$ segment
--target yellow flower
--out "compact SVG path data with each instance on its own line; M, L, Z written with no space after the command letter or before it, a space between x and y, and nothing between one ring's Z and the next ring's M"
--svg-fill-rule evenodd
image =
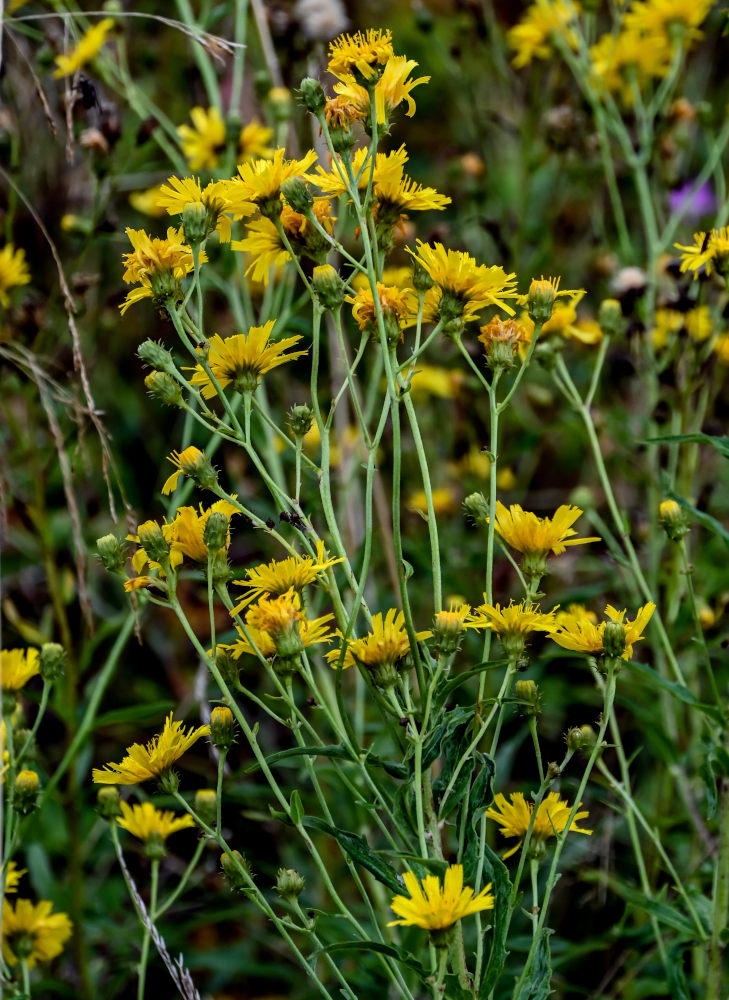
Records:
M185 124L178 126L177 131L180 138L183 154L192 170L216 168L226 144L226 127L219 111L214 107L207 109L197 106L192 108L190 115L194 127Z
M273 130L254 119L242 128L239 137L239 154L241 162L259 158L270 159L274 154L274 149L269 145L273 136Z
M417 309L413 312L413 293L411 289L402 289L377 282L377 289L380 308L388 335L391 327L397 333L415 322ZM365 330L376 331L377 323L375 304L371 288L366 287L359 290L356 295L347 297L346 301L353 305L352 314L361 331Z
M713 346L717 359L722 364L729 365L729 334L722 334L717 339Z
M55 60L56 68L53 74L55 78L70 76L96 56L106 41L106 36L114 24L113 19L105 18L97 24L88 29L75 47L69 53L58 55Z
M27 871L26 869L19 869L14 861L11 860L8 864L5 875L5 881L4 894L13 893L17 892L18 883L20 879Z
M426 76L415 79L409 78L409 74L417 67L418 63L403 56L392 56L386 63L381 76L375 86L375 102L378 124L385 126L393 110L405 100L407 104L406 116L412 117L417 109L410 92L417 86L429 82L430 77ZM346 106L351 105L359 115L369 119L370 101L369 93L366 87L360 85L352 75L344 74L340 83L334 85L334 90Z
M195 479L202 471L203 475L210 468L210 464L204 453L194 446L189 446L181 452L172 451L167 460L177 467L176 471L171 474L165 482L161 491L163 495L169 495L176 489L179 478L183 474Z
M194 827L195 823L192 817L188 814L178 817L171 811L159 811L149 801L131 806L126 802L120 802L122 816L117 818L117 824L139 839L145 842L151 839L165 841L169 835L182 829Z
M503 855L505 859L516 853L525 838L534 810L533 804L526 801L523 793L511 793L511 802L501 793L497 793L494 798L494 805L487 809L486 816L497 823L503 836L519 838L518 844ZM557 792L550 792L538 807L531 833L531 846L539 850L547 839L564 831L572 808L567 801L561 800ZM579 828L576 823L589 815L587 811L576 812L570 831L590 835L593 831Z
M365 32L358 31L354 36L344 34L331 41L329 49L330 56L328 71L339 78L358 73L367 81L383 72L381 68L394 56L391 32L387 30L369 29Z
M186 556L200 563L206 563L208 558L208 549L204 542L204 532L210 513L221 512L229 519L240 511L227 500L219 500L206 510L200 505L199 512L193 507L182 507L178 509L172 522L159 525L154 521L148 521L138 526L136 535L128 535L127 540L136 542L140 547L131 560L137 574L147 565L165 575L156 550L160 537L172 570L180 565ZM128 580L128 591L147 584ZM226 548L230 541L230 533L228 532Z
M628 107L632 107L635 97L635 88L642 92L651 78L663 78L670 69L672 52L665 36L653 34L649 35L633 30L623 30L619 34L605 33L590 49L592 78L597 88L619 96L621 101Z
M159 196L163 188L163 184L158 184L147 189L130 193L129 198L129 203L136 211L154 218L158 218L163 217L166 213L164 208L160 206L158 202Z
M251 261L246 270L246 276L252 272L253 281L268 284L270 272L273 267L277 270L292 258L288 251L282 242L281 237L273 221L266 217L261 217L248 224L248 235L242 240L234 240L231 244L232 250L245 252L250 255Z
M459 507L459 501L451 487L445 486L433 489L431 493L432 501L435 514L451 514L457 511ZM414 492L407 498L406 505L409 510L418 511L427 516L427 499L425 491L421 489Z
M247 334L237 334L224 339L215 333L209 340L208 364L221 390L230 384L239 392L250 392L255 389L262 375L287 362L306 355L308 351L301 351L285 354L286 350L299 342L302 338L299 334L270 343L270 336L276 320L270 320L262 326L251 327ZM195 386L202 386L202 396L207 399L214 397L217 391L206 372L201 366L197 366L190 383Z
M538 516L530 512L525 512L519 504L511 505L508 509L501 502L497 500L495 529L507 544L523 554L546 556L550 551L555 555L563 553L567 547L602 540L598 537L573 538L576 532L571 525L584 513L579 507L568 505L561 505L552 518Z
M395 895L390 907L401 919L391 921L388 926L398 925L417 926L430 931L444 930L466 916L494 907L494 897L491 893L491 882L477 895L472 888L463 886L463 865L450 865L445 873L442 886L438 877L433 875L426 875L421 884L413 871L407 872L402 876L410 897Z
M713 267L723 273L729 260L729 227L724 227L718 230L713 228L709 233L699 232L694 235L694 245L686 245L674 244L676 248L682 251L680 269L684 273L688 270L693 271L695 279L701 267L705 266L706 274L710 275Z
M141 783L151 778L157 778L169 771L173 764L201 737L209 734L209 726L205 725L185 731L183 723L172 720L172 712L166 719L162 733L156 736L146 744L134 744L127 748L127 755L120 764L111 763L100 769L93 769L92 778L95 783L130 785Z
M464 376L462 371L458 369L449 369L419 363L410 381L411 398L415 401L420 399L428 394L442 398L453 399L457 398L464 383Z
M597 615L592 611L587 609L582 605L574 603L568 605L564 611L557 608L553 609L554 616L558 629L574 620L583 620L595 624L597 623Z
M120 308L122 316L132 304L146 297L164 299L179 294L179 281L194 269L192 251L184 242L182 229L168 228L166 239L152 238L144 231L127 228L126 232L134 250L123 257L124 270L123 279L126 284L139 284L127 296ZM206 255L202 252L199 260L206 261Z
M551 638L562 647L574 651L594 654L603 652L603 639L606 626L610 621L624 625L625 635L625 648L621 655L622 659L630 660L633 650L633 644L645 638L641 633L648 623L656 607L655 603L649 602L639 609L633 621L625 620L626 610L618 611L608 604L605 611L608 621L597 625L580 614L561 621L559 629L551 634Z
M496 306L512 316L514 311L504 300L515 297L515 274L508 274L499 266L478 265L473 257L464 252L448 250L440 243L429 245L418 240L418 252L407 249L430 276L436 287L429 290L426 296L425 318L429 320L439 316L446 321L458 317L467 320L473 319L485 306Z
M236 626L240 639L233 644L217 647L227 649L237 659L244 654L256 655L260 654L267 659L273 658L278 653L272 632L255 624L256 621L270 626L272 619L271 603L265 596L250 610L246 623L248 638L240 627ZM295 619L302 649L324 642L329 643L333 638L328 626L334 615L329 614L310 620L302 612L290 618L291 624ZM299 612L299 605L295 602L299 599L295 596L293 600L295 612ZM283 605L288 605L292 602L288 598ZM279 607L278 611L279 621L282 613Z
M21 248L16 249L12 243L8 243L0 251L0 304L6 307L10 305L10 299L7 293L9 289L16 286L30 283L30 273L25 257L25 251Z
M403 611L389 609L384 618L380 612L372 617L372 632L363 638L347 640L342 667L346 668L360 663L377 677L394 676L395 671L410 652L410 642L406 631ZM336 669L342 652L341 648L327 653L327 658L332 666ZM420 640L432 636L430 631L415 632L415 639Z
M36 904L26 899L18 899L14 904L5 899L2 909L2 956L8 964L14 965L24 958L29 969L33 967L39 962L48 962L60 953L72 930L72 924L66 913L52 913L52 902L43 900Z
M0 654L0 682L3 691L19 691L27 682L31 678L39 673L39 656L36 648L2 650Z
M226 181L215 181L208 183L204 190L196 178L178 178L173 176L168 179L166 185L161 186L157 204L171 215L183 214L188 205L201 204L206 210L210 228L214 228L219 234L221 241L229 243L231 235L231 220L229 215L225 214L228 204ZM248 210L249 215L254 209L251 205Z
M687 332L690 338L698 343L703 342L710 338L714 329L714 324L709 307L705 305L701 305L687 312L685 316L684 323Z
M663 35L667 43L676 40L676 29L681 36L684 45L701 37L698 26L707 16L713 5L713 0L638 0L625 15L626 28L649 35Z
M237 165L239 177L226 182L227 193L234 210L244 210L243 206L249 203L260 205L280 198L282 184L288 179L304 175L317 159L316 151L309 150L302 159L284 160L286 150L280 147L275 152L272 160L262 158Z
M553 53L553 36L561 38L574 50L577 46L577 37L571 25L576 19L580 9L579 4L570 0L537 0L529 8L519 23L508 31L508 42L517 52L512 64L518 69L527 65L535 58L546 59Z
M319 643L332 641L332 637L326 626L334 617L331 613L309 621L301 610L301 600L299 595L293 588L278 596L262 595L256 604L249 606L246 617L246 627L258 634L265 634L273 644L275 651L280 655L291 655L292 650L282 648L282 643L294 636L295 644L300 640L301 648Z
M523 637L532 632L539 631L550 634L556 630L556 623L553 612L541 613L536 605L526 605L524 601L517 604L512 603L508 606L492 605L487 603L475 608L469 620L472 625L478 625L482 627L490 627L499 637L512 636Z
M291 556L281 560L276 560L246 570L247 579L238 585L246 589L245 597L232 609L231 614L239 613L252 602L265 595L276 596L281 595L292 589L301 594L304 587L313 582L330 567L343 561L343 557L326 558L323 542L318 541L315 556Z
M667 346L672 336L682 329L684 322L684 315L676 310L665 308L658 308L655 314L655 324L651 334L653 344L656 349L661 349Z

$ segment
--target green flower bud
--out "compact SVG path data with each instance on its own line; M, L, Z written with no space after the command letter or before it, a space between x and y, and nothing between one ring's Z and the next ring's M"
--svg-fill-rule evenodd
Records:
M622 335L627 327L627 322L623 315L621 305L619 301L615 299L606 299L601 302L598 313L598 323L604 334L613 337Z
M516 697L527 703L519 705L520 712L527 717L536 717L541 711L541 694L537 685L533 680L518 680L515 685L515 693Z
M472 520L474 525L478 526L482 526L488 523L489 512L489 508L487 500L481 492L474 492L464 499L463 506L465 511Z
M277 874L276 890L282 898L292 900L297 898L303 890L305 885L305 879L294 869L288 869L280 868Z
M112 785L105 785L100 787L97 793L97 811L101 817L110 821L123 814L120 807L120 796L118 788Z
M688 530L684 512L677 502L669 499L662 502L659 508L660 522L667 536L671 541L678 542L684 537Z
M428 272L418 260L414 259L412 263L412 268L413 286L417 292L427 292L434 284L433 280Z
M535 324L543 324L551 318L558 285L553 279L532 279L527 297L527 304L528 314Z
M183 401L179 383L168 374L164 372L154 371L145 377L145 383L150 395L157 399L165 405L170 406L181 406Z
M293 406L289 411L286 418L288 426L295 437L301 439L308 433L311 428L314 417L314 410L307 404L298 404Z
M235 741L235 722L231 710L226 706L216 706L212 711L210 719L210 732L212 744L223 754L227 753Z
M99 557L105 569L110 572L119 574L124 572L125 560L123 544L112 534L108 534L96 540L97 549Z
M142 362L155 370L171 372L176 371L172 353L157 342L147 338L137 349L137 353Z
M620 622L616 621L610 621L605 624L603 636L603 653L605 657L614 658L620 658L625 651L626 642L624 625Z
M238 662L228 649L217 647L215 655L215 660L216 666L222 677L227 687L238 688L240 669Z
M202 539L210 552L217 552L226 547L229 521L226 515L220 511L212 511L209 516L206 523Z
M201 820L209 827L213 827L217 818L217 794L215 790L211 789L198 789L195 795L194 804L194 810Z
M326 98L322 87L319 81L311 77L306 77L301 82L299 90L305 106L311 113L319 117L322 113L326 103Z
M185 206L182 216L183 230L185 242L192 246L197 246L205 240L210 230L208 209L202 202L191 202Z
M285 199L289 206L296 212L305 216L310 212L314 203L313 194L302 177L295 176L284 181L281 189Z
M66 657L66 653L64 649L60 644L54 643L45 643L41 648L39 658L39 665L40 673L44 681L52 682L64 673Z
M156 521L149 520L138 526L138 538L139 544L145 551L151 560L155 562L162 562L168 560L170 549L169 544L164 537L161 527Z
M18 775L15 781L13 803L15 810L21 815L25 817L37 809L40 790L38 773L31 770L22 770Z
M230 887L234 891L245 891L249 889L249 885L252 878L250 867L245 857L239 851L235 850L231 853L226 853L221 856L221 864L224 875Z
M340 308L344 300L344 283L335 268L330 265L326 264L313 268L312 283L321 304L324 308L334 311Z

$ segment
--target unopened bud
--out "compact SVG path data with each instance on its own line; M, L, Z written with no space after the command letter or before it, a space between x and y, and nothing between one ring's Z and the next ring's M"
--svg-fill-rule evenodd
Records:
M334 311L340 308L344 300L344 283L335 268L326 264L318 266L313 269L312 282L314 289L321 304L324 308Z
M436 653L448 656L459 651L462 641L465 628L463 615L452 609L448 611L442 610L435 615L432 624L433 648Z
M322 113L326 103L326 98L322 87L319 81L311 77L306 77L301 82L299 90L304 104L308 110L318 118Z
M610 621L605 624L603 636L603 655L609 658L620 658L625 651L626 641L625 632L625 628L622 622L616 621Z
M527 296L527 304L528 314L535 324L545 324L551 317L556 296L558 283L551 279L542 279L532 279Z
M597 740L597 734L591 725L585 724L584 725L572 728L566 733L565 738L568 749L574 752L579 752L587 756L589 756L593 749Z
M221 511L214 511L209 514L204 530L203 537L204 543L210 552L216 552L225 548L227 544L229 520L225 514Z
M605 335L614 337L622 335L627 326L627 322L623 316L621 304L617 299L606 299L601 302L598 312L598 323L600 327Z
M237 688L239 683L240 668L237 660L227 648L217 647L215 654L215 663L217 668L221 675L224 682L227 687Z
M418 260L414 259L412 263L412 274L413 286L417 292L426 292L434 285L434 281L428 272Z
M186 204L182 214L183 231L185 242L192 246L197 246L205 240L209 232L209 215L206 206L201 202L191 202Z
M213 827L217 818L217 794L215 790L211 789L197 789L194 801L194 810L198 817L209 827Z
M113 820L122 814L120 806L120 796L118 788L112 785L105 785L100 787L97 793L97 811L102 818L109 820Z
M139 544L145 551L150 560L157 562L162 562L168 559L170 550L169 544L164 537L161 527L156 521L149 520L138 526L138 540Z
M301 177L296 176L290 178L283 182L281 190L288 205L296 212L305 216L310 212L314 203L313 195L307 184Z
M40 674L45 681L52 682L64 673L66 657L66 653L63 647L57 643L46 643L40 648L39 663Z
M540 713L541 709L541 694L537 685L533 680L518 680L515 685L515 696L526 704L519 705L520 712L527 717L534 717Z
M231 710L226 706L216 706L212 711L210 719L210 731L212 744L223 754L227 753L235 741L235 722Z
M157 399L165 405L170 406L181 406L183 401L181 391L177 381L165 372L153 371L146 376L144 381L150 395Z
M549 782L552 782L561 776L561 769L556 762L549 762L547 769L547 773L546 777Z
M660 522L667 536L671 541L678 542L684 537L688 530L685 515L679 504L674 500L669 499L662 502L659 507Z
M96 540L97 549L100 560L106 570L112 573L124 573L125 559L123 546L118 539L114 535L110 533Z
M230 887L234 891L245 891L249 889L252 878L249 864L243 855L239 851L235 850L232 852L221 855L221 864L224 875Z
M137 349L137 354L143 363L156 370L170 372L176 370L175 367L172 353L161 344L150 339L146 339Z
M314 410L307 404L296 404L290 409L287 415L287 422L290 429L295 438L302 438L310 431L314 417Z
M482 526L488 523L489 511L489 506L487 501L483 494L479 492L474 492L465 498L463 505L465 510L476 526Z
M282 898L292 900L297 898L303 890L305 885L305 879L294 869L282 869L277 872L276 890Z
M27 816L37 808L40 790L38 774L34 771L28 770L22 770L17 776L14 789L13 806L20 815Z

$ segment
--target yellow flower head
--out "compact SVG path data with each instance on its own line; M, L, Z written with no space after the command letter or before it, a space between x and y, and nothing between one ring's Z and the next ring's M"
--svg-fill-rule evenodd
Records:
M399 331L414 323L416 316L413 312L414 297L411 289L402 289L377 282L377 287L379 302L386 330L392 328L399 340ZM353 297L347 297L346 301L353 305L352 314L361 331L370 330L371 332L377 330L377 318L374 298L370 287L361 288Z
M534 809L533 804L526 801L523 794L518 792L510 794L511 802L500 792L494 796L494 805L487 809L486 816L497 823L503 836L519 838L518 844L504 854L504 858L508 858L518 850L526 835ZM572 808L568 802L561 800L557 792L550 792L539 805L532 828L530 846L539 850L548 838L564 831ZM587 811L576 812L570 831L590 835L593 831L579 828L576 823L589 815Z
M702 37L698 27L706 17L714 4L712 0L638 0L625 15L625 25L627 29L647 35L663 36L667 43L673 43L679 36L686 47L692 41Z
M142 214L155 218L162 218L166 213L165 209L159 206L158 201L161 192L162 192L164 185L158 184L147 189L138 191L131 192L129 196L129 203L134 209Z
M630 660L633 650L633 644L645 638L642 633L656 609L655 603L649 602L640 608L633 621L625 620L626 610L618 611L608 604L605 613L609 622L595 623L581 614L559 621L560 628L551 634L551 638L559 645L566 649L593 654L598 654L604 652L604 636L606 625L610 622L619 623L624 626L625 640L625 647L621 655L622 659Z
M500 637L514 636L523 637L538 630L549 634L556 630L556 623L553 612L541 613L535 605L526 605L524 601L517 604L512 603L508 606L494 605L485 603L475 609L469 620L472 626L489 627Z
M262 375L287 362L306 355L307 351L299 351L286 354L286 350L299 342L303 338L299 335L271 342L270 337L276 320L270 320L262 326L251 327L247 334L237 334L224 339L215 333L209 340L208 363L219 387L223 389L230 384L239 392L250 392L254 391ZM207 399L214 397L218 391L201 365L197 366L191 381L192 386L202 386L202 396Z
M159 811L149 801L131 806L126 802L121 802L120 806L123 816L117 818L117 824L139 839L145 842L153 838L164 842L168 836L175 832L195 825L193 818L188 814L178 817L171 811Z
M55 60L56 68L53 75L57 78L69 76L73 74L84 65L93 59L104 45L108 33L114 25L113 19L107 17L87 30L78 43L69 53L58 55Z
M161 186L157 204L171 215L183 214L190 205L200 204L205 209L210 229L216 229L222 242L229 242L231 234L231 220L229 215L225 214L228 204L226 182L214 181L201 188L200 182L194 178L179 178L175 176L168 178L166 185ZM254 210L252 205L248 214Z
M230 245L233 250L247 253L250 257L250 263L246 270L246 275L251 274L254 282L268 283L270 273L272 268L277 270L292 258L282 241L281 237L273 221L263 216L247 224L248 234L243 240L233 240Z
M418 240L418 252L407 249L428 274L436 287L429 290L426 296L425 318L429 320L438 316L446 321L458 317L466 321L474 318L486 306L496 306L512 316L514 311L505 300L515 298L515 274L508 274L499 266L478 265L473 257L464 252L448 250L440 243L429 245Z
M477 896L472 888L463 886L463 865L450 865L445 873L442 886L438 876L426 875L421 884L413 871L405 872L403 879L410 896L394 896L390 908L401 918L390 922L389 926L396 925L417 926L430 931L444 930L466 916L484 910L493 908L494 902L490 882Z
M275 150L269 145L273 137L273 130L254 119L242 128L239 137L239 152L240 162L245 162L254 159L272 159Z
M237 660L242 654L260 655L269 660L277 654L277 646L271 626L277 627L280 639L287 629L292 632L294 624L298 630L298 641L303 649L317 644L331 642L333 638L329 628L333 615L329 614L313 619L308 619L300 609L300 602L297 594L293 591L293 596L282 595L271 600L264 595L249 611L246 623L247 636L240 627L236 626L240 639L235 643L220 648L226 648Z
M172 712L167 718L162 732L145 745L136 743L127 748L127 755L120 764L111 763L100 769L93 769L92 778L95 783L131 785L164 775L181 756L201 737L209 734L209 726L205 725L185 731L183 723L172 720Z
M517 52L512 64L518 69L530 64L534 58L548 59L553 51L553 39L555 35L564 41L573 49L577 47L577 39L572 24L580 10L579 4L570 0L535 0L518 24L508 31L508 42Z
M52 913L52 902L43 900L36 904L26 899L18 899L14 904L5 899L2 909L2 956L8 964L15 965L24 957L30 969L38 963L49 961L60 953L72 930L72 924L66 913Z
M326 558L323 542L319 541L317 545L315 556L291 556L281 560L276 560L246 570L247 579L239 584L246 592L242 600L232 609L231 614L238 613L254 601L265 595L272 596L279 596L292 589L300 594L305 586L315 581L319 575L330 567L343 561L343 557Z
M137 535L128 535L126 540L136 542L140 547L131 560L137 574L147 565L164 575L164 568L161 563L158 549L163 549L172 569L176 569L188 557L199 563L208 563L208 549L204 541L205 528L211 513L220 511L229 519L240 511L226 499L215 502L210 508L204 509L201 504L198 511L193 507L180 507L173 520L160 526L157 522L150 520L138 526ZM135 585L129 581L131 589L146 585L141 583ZM226 548L231 540L228 532Z
M709 306L702 305L688 311L685 315L684 320L685 329L691 339L699 344L709 339L714 331L714 322Z
M457 399L464 382L463 372L458 369L451 369L419 363L410 380L410 386L411 398L415 401L429 395L447 399Z
M540 517L530 512L525 512L519 504L511 505L508 509L501 502L497 500L495 529L504 541L519 552L528 555L545 556L551 551L555 556L563 553L567 547L602 540L598 537L572 538L577 532L571 527L583 512L579 507L568 505L561 505L552 517Z
M366 80L380 75L384 66L394 55L390 30L370 29L365 32L358 31L354 36L347 34L340 35L330 43L330 56L328 71L339 78L357 73Z
M580 604L572 603L564 611L557 608L553 609L554 618L558 628L562 628L564 625L576 620L582 620L596 624L597 622L597 615Z
M411 650L403 613L390 608L383 619L382 613L374 614L372 621L372 632L361 639L348 639L341 668L346 668L359 664L371 672L376 682L385 686L396 678L398 669ZM337 668L342 652L342 648L328 652L326 656L333 668ZM415 633L416 640L429 638L432 634L429 630Z
M271 159L262 158L237 165L240 176L229 181L226 186L231 205L235 209L246 210L242 207L250 203L261 206L280 198L282 184L288 179L304 175L317 159L317 153L310 149L301 160L284 160L286 149L278 148Z
M183 153L191 170L212 169L217 166L226 144L226 126L218 110L214 107L207 109L197 106L192 108L190 116L194 126L185 124L178 126L177 131L180 138Z
M182 229L168 228L166 238L152 238L145 231L127 228L126 232L134 250L123 257L124 270L123 279L126 284L139 284L127 296L120 308L122 316L132 304L146 297L163 299L179 294L179 281L194 269L192 250L185 243ZM199 260L206 261L206 257L203 251Z
M8 243L0 251L0 304L6 307L11 303L7 292L12 287L29 283L30 275L23 248L16 249L12 243Z
M651 79L665 77L671 66L672 50L666 38L660 34L647 35L636 30L626 28L618 34L606 33L590 48L591 70L594 84L597 88L619 96L624 105L631 108L635 99L635 90L643 91Z
M168 460L178 468L170 475L164 484L161 491L163 495L168 495L175 491L180 476L185 475L193 479L200 485L207 488L216 481L216 477L208 459L201 450L194 446L189 446L181 452L174 451L168 456Z
M413 79L408 75L417 67L418 63L403 56L392 56L386 63L383 71L375 86L375 102L378 125L386 126L392 111L403 102L407 103L407 116L412 117L417 109L410 92L417 86L429 82L429 75ZM344 74L340 83L334 85L334 90L344 107L352 106L359 117L369 118L370 106L369 91L355 80L353 76Z
M27 869L19 869L14 861L11 860L8 864L5 875L5 881L4 894L15 893L17 889L20 878L26 873Z
M694 278L698 277L698 271L705 265L706 274L710 275L713 267L721 273L725 273L729 258L729 227L724 227L720 229L713 229L709 233L699 232L694 235L694 244L688 246L675 244L676 248L682 251L681 256L680 270L685 273L688 269L694 273Z
M3 691L19 691L27 682L31 678L39 673L39 656L36 648L2 650L0 654L0 683Z

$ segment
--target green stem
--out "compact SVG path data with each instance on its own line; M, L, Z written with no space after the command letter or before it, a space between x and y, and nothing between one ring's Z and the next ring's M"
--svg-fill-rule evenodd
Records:
M718 855L714 875L712 920L709 947L709 963L706 1000L722 1000L722 984L725 980L722 974L722 955L725 945L725 933L729 911L729 778L723 777L721 781L719 816L719 838Z
M138 983L137 1000L144 1000L146 980L146 974L151 936L150 931L145 924L140 962L138 968L138 972L139 978ZM155 912L157 901L159 866L159 859L153 858L151 864L151 885L149 915L151 921L153 912Z
M543 783L545 778L536 724L536 719L534 716L530 716L528 720L528 724L534 746L540 780L540 784Z

